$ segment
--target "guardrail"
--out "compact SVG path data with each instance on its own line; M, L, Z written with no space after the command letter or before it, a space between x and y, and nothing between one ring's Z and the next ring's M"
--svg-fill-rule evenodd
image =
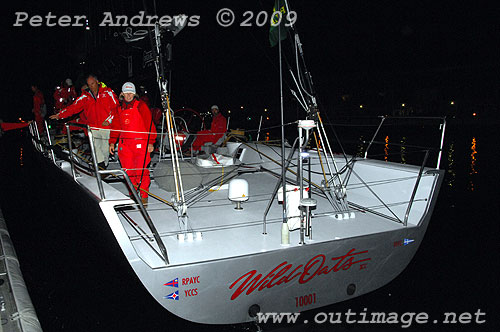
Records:
M442 123L440 125L441 137L438 156L437 161L436 169L439 169L440 165L443 147L446 125L446 117L396 117L380 116L381 120L372 138L368 144L367 148L364 155L365 160L367 158L368 152L380 130L386 119L403 119L407 120L409 119L430 120L442 120Z
M379 132L386 119L403 119L408 120L408 119L431 120L440 120L442 121L440 125L441 134L440 143L436 166L436 170L440 168L440 165L444 141L445 132L446 128L446 117L396 117L380 116L381 120L372 138L369 142L366 150L364 154L364 159L366 159L368 155L368 152ZM423 173L429 155L430 149L424 150L425 154L423 161L420 167L418 175L412 191L411 197L403 220L402 221L397 218L399 222L403 223L404 226L407 226L409 216Z
M76 164L73 152L73 146L70 126L85 129L87 130L92 159L93 172L96 179L101 201L106 201L106 195L102 181L101 175L111 174L116 176L117 174L122 176L128 191L132 193L133 198L138 205L139 209L155 240L160 250L162 258L166 264L169 264L168 254L165 246L149 215L129 178L127 174L123 169L111 170L100 170L97 161L92 130L90 126L77 123L66 123L69 157L72 176L75 182L77 181L77 176L76 169L80 166ZM44 146L37 129L36 125L30 124L30 132L33 138L33 143L40 152L50 151L51 158L55 164L55 157L52 148L50 134L46 122L45 123L46 133L49 146L44 148Z

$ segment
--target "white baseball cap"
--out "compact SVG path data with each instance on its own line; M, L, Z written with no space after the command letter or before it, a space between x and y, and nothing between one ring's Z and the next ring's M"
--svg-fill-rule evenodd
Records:
M132 93L136 94L136 89L134 84L130 82L127 82L123 84L122 88L122 92L125 93Z
M217 105L213 105L212 104L211 109L215 109L219 110L218 106Z

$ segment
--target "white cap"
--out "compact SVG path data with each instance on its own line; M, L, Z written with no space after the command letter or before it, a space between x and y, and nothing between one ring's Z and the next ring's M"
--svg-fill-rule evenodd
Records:
M122 92L125 93L132 93L136 94L136 89L134 84L130 82L127 82L123 84L122 88Z
M218 106L217 105L213 105L212 104L211 109L215 109L219 110Z
M69 78L65 80L65 81L68 86L72 86L73 84L71 79Z

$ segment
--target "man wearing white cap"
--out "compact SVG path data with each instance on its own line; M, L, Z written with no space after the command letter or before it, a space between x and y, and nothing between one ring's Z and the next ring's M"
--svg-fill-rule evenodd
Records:
M111 133L109 143L109 150L112 155L115 150L115 144L118 139L118 155L121 165L127 173L133 185L140 191L140 195L143 203L147 204L150 182L150 173L147 167L151 160L150 155L154 148L153 144L156 138L156 129L152 121L151 111L143 101L138 100L135 85L130 82L125 82L122 87L122 92L120 95L120 107L114 115L111 127Z
M227 130L227 121L225 117L221 114L219 109L217 105L213 105L211 108L212 116L212 121L210 130L205 130L197 132L196 138L192 145L193 151L199 151L204 144L209 142L216 143L224 134Z

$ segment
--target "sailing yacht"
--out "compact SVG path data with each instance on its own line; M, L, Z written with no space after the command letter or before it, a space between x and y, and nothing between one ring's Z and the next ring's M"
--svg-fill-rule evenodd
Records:
M253 321L261 313L293 313L329 305L368 293L387 284L402 272L418 250L430 221L444 173L439 167L445 124L441 127L442 137L436 164L429 167L429 150L419 165L403 164L370 158L368 152L384 122L384 116L362 156L335 154L312 91L304 88L303 75L299 67L293 78L297 85L297 99L304 109L304 118L290 124L281 123L282 136L279 144L262 141L248 141L229 131L218 144L208 144L201 149L206 153L187 158L183 156L178 147L176 117L170 106L167 84L161 72L161 56L155 64L158 72L158 84L163 104L163 121L159 155L155 154L151 164L152 176L148 206L144 205L126 173L116 161L103 171L96 163L92 132L88 126L68 123L64 157L57 157L53 150L54 137L47 128L47 137L42 137L34 125L29 126L34 146L58 168L61 176L68 176L98 204L113 235L110 244L119 248L146 290L145 296L151 296L168 311L186 320L208 324L229 324ZM75 147L72 132L75 127L87 129L90 159L86 159ZM160 55L162 29L156 26L153 51ZM297 135L292 144L285 143L284 126L291 126ZM295 35L293 42L298 55L302 53L300 39ZM281 62L281 37L279 40Z

